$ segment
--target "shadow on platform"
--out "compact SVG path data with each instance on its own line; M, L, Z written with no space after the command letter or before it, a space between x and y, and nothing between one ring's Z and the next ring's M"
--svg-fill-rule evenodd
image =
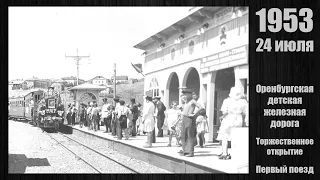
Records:
M50 166L50 163L49 163L47 158L27 158L25 154L9 154L9 173L15 174L16 173L25 173L27 167L40 166Z

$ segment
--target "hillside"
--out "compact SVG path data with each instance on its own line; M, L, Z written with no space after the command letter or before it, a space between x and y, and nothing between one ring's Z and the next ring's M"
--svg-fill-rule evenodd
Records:
M130 98L134 97L136 100L136 102L143 103L144 86L144 82L136 82L138 83L130 84L118 84L116 87L116 94L127 103L130 103Z

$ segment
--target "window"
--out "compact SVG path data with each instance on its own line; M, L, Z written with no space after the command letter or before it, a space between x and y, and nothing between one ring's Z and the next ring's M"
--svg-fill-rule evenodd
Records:
M192 39L189 43L189 53L190 55L193 54L194 50L194 42Z
M153 78L150 83L149 88L151 90L152 90L153 97L158 96L159 96L159 87L158 82L156 78Z
M175 54L175 50L176 49L172 48L171 53L171 60L174 60Z
M153 95L154 97L159 96L159 89L154 89L153 91Z

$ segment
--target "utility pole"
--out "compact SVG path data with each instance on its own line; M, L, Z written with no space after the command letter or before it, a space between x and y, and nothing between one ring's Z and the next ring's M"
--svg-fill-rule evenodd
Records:
M116 63L114 63L114 79L113 77L114 85L114 98L116 98ZM114 106L116 106L116 104L114 101Z
M78 48L77 50L77 55L75 56L69 56L65 55L65 58L74 58L75 61L76 59L77 71L77 85L79 85L79 67L80 63L79 65L80 60L82 60L82 58L90 58L90 54L89 56L79 56L78 53Z

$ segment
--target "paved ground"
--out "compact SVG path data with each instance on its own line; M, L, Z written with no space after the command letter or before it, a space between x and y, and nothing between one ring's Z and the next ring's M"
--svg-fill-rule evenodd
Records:
M9 152L9 173L96 173L93 169L79 160L73 155L69 152L64 149L55 142L48 136L43 133L41 129L32 126L26 123L16 122L10 120L8 126L9 136L9 146L8 144Z
M9 121L9 173L97 173L96 171L61 146L38 128L26 123L11 121ZM161 169L144 162L137 160L131 158L110 150L107 148L102 148L95 143L92 144L88 143L86 144L106 154L121 163L125 163L130 167L141 173L171 173L162 169ZM64 138L60 135L52 132L52 136L65 145L67 144L69 149L76 152L79 155L86 153L87 154L81 158L90 158L85 160L100 159L93 163L95 167L99 169L101 172L108 173L131 173L126 171L120 166L109 160L104 159L100 161L101 157L94 158L95 154L89 157L90 152L85 151L80 148L71 146L68 145L68 139ZM102 166L104 169L106 171L101 171ZM98 162L101 166L96 166ZM57 137L61 136L61 138Z
M197 164L211 168L222 172L229 173L245 173L245 174L249 172L248 167L248 128L240 128L240 132L239 132L233 137L236 141L233 141L232 149L229 149L229 153L231 153L232 159L230 160L222 160L218 159L218 156L221 152L220 145L217 143L206 143L206 147L202 148L196 147L194 157L190 158L191 157L180 156L177 152L182 148L175 145L176 141L173 137L172 147L167 147L168 141L168 137L156 138L156 143L153 144L153 148L148 148L147 150L179 159L188 161ZM88 132L96 135L102 137L116 141L120 141L127 144L143 149L147 137L144 135L142 136L130 137L129 140L118 140L109 133L102 133L105 131L105 127L101 126L99 131L95 132L93 131L89 131L87 127L80 128L78 124L72 127L78 129L82 131Z

